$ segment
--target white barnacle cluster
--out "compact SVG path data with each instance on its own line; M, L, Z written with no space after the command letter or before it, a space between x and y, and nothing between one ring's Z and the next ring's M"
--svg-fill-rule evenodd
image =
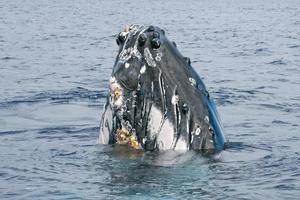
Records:
M196 80L194 78L190 77L189 80L192 86L196 86Z
M135 57L139 59L141 58L141 54L138 50L136 45L133 46L135 47L124 48L119 55L119 59L121 62L125 62L129 60L130 58L134 58Z
M132 47L131 55L132 57L136 57L136 58L140 59L142 56L137 47L137 45L134 45L133 49Z
M144 51L144 56L146 61L149 66L156 67L156 62L155 62L151 53L149 49L147 48L145 48Z
M120 54L119 53L119 58L121 62L125 62L129 60L129 59L133 57L137 57L139 59L142 57L140 52L139 51L137 47L138 45L138 44L137 40L133 46L134 47L130 47L126 48L126 43L128 38L133 36L136 35L140 28L140 26L138 25L131 25L130 27L126 27L124 31L120 33L122 36L126 37L126 40L123 48ZM140 34L144 31L142 31L138 34Z
M115 77L111 77L110 80L110 86L109 84L110 92L110 101L112 105L113 108L121 108L121 107L123 103L123 89L119 83L117 81Z
M132 48L130 47L131 48L123 49L119 55L119 59L121 62L125 62L129 60L132 56Z

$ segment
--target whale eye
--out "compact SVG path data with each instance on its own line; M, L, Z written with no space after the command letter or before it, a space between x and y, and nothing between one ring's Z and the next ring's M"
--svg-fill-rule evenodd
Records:
M138 41L140 45L144 45L147 39L147 35L144 33L143 33L139 36Z
M153 38L151 42L151 45L153 49L158 49L160 47L161 43L159 39L157 38Z

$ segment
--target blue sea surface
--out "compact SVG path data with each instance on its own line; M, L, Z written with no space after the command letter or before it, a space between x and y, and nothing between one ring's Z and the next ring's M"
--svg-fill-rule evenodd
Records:
M117 0L112 1L96 0L23 0L0 0L0 199L156 199L299 199L300 193L300 0L188 0L182 1L160 0L155 1ZM181 154L177 152L141 153L97 144L100 118L108 89L108 82L118 48L115 41L116 36L125 26L133 23L155 25L164 29L168 38L175 41L182 54L191 58L192 65L203 79L216 102L223 124L228 144L225 150L215 155L204 155L193 152Z

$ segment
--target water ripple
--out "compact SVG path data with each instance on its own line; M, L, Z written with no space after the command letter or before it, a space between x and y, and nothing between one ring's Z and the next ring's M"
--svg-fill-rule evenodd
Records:
M72 102L77 101L81 101L98 102L100 98L101 99L105 98L106 96L106 91L93 90L89 90L81 87L77 87L77 88L69 90L70 91L49 91L40 93L33 96L28 97L17 97L13 100L8 100L4 102L0 102L0 107L4 107L4 108L17 105L20 104L28 104L39 103L49 101L55 104L60 104Z
M300 162L299 135L300 104L299 85L299 43L300 7L297 0L277 1L266 0L240 1L232 0L198 1L194 0L188 1L99 1L21 1L0 1L0 95L0 199L206 199L298 199L299 193ZM96 145L102 106L106 98L108 82L118 48L115 41L116 34L123 29L125 25L132 23L151 24L161 26L171 40L175 40L180 51L191 58L193 66L198 65L197 71L205 78L205 83L216 100L227 138L226 149L213 155L207 155L196 152L187 152L182 154L177 152L137 152L115 146Z

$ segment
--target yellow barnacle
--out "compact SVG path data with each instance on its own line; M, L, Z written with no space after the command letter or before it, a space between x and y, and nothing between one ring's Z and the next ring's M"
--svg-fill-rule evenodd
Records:
M114 89L111 93L111 94L114 99L115 100L116 100L121 96L122 92L122 90L118 87L114 88Z
M136 137L132 135L133 136L130 136L128 145L133 148L135 149L139 149L140 147Z
M124 145L128 143L130 134L129 133L127 130L122 128L123 129L117 129L116 134L116 140L118 144L120 144Z
M123 128L121 129L117 129L116 134L116 140L117 144L126 145L127 145L132 148L137 149L141 148L140 147L138 142L136 136L132 135L127 129Z

